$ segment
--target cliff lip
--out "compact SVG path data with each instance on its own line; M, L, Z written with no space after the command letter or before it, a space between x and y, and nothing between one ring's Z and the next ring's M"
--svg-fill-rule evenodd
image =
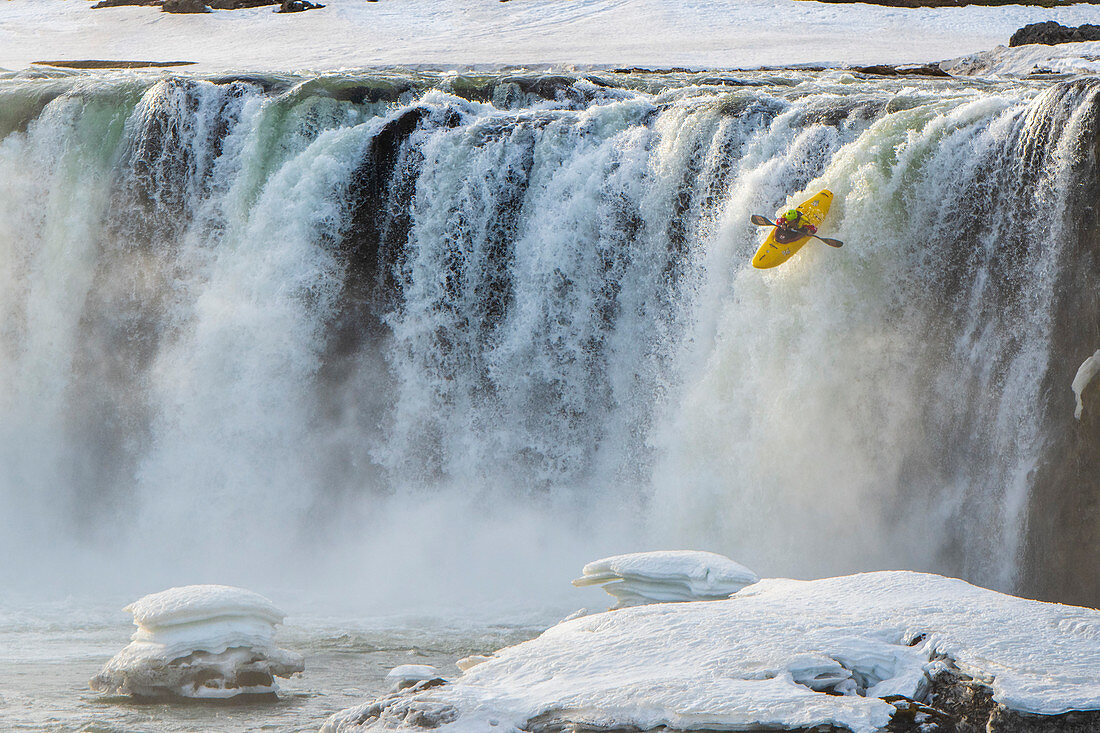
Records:
M336 714L322 730L326 733L358 733L386 729L490 730L498 725L545 733L567 730L747 730L850 731L860 733L969 729L961 724L997 730L1074 730L1073 726L1100 722L1100 611L1020 599L940 576L910 572L878 572L812 581L766 578L723 601L651 604L564 621L533 640L497 652L452 683L427 689L418 686Z

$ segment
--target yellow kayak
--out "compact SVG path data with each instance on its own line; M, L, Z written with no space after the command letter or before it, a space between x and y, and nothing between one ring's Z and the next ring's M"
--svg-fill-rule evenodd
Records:
M773 228L757 251L752 261L754 267L762 269L775 267L782 264L792 257L811 238L809 235L796 237L791 241L782 241L785 233L777 228ZM828 189L822 191L796 207L802 214L805 221L819 227L827 216L834 195Z

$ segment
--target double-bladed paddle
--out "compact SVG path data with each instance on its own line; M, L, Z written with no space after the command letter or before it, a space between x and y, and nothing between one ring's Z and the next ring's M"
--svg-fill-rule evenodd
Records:
M799 232L806 236L810 236L820 240L829 246L838 248L843 246L843 242L839 240L821 237L815 234L811 234L808 232ZM778 227L778 225L763 216L753 214L751 218L752 223L761 226L767 226Z

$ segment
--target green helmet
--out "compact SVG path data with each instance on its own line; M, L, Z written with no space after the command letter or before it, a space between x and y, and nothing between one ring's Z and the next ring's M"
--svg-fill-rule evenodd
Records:
M784 218L788 220L796 220L801 217L801 212L796 209L791 209L784 214Z

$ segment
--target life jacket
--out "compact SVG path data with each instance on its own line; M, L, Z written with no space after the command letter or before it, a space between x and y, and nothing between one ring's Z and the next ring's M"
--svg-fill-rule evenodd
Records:
M812 234L816 234L817 228L808 222L803 221L803 216L801 212L796 209L790 210L777 220L776 223L780 228L793 232L803 231ZM791 219L791 213L795 215Z
M777 224L781 227L789 229L794 229L798 228L803 214L796 209L794 209L787 212L777 220Z

